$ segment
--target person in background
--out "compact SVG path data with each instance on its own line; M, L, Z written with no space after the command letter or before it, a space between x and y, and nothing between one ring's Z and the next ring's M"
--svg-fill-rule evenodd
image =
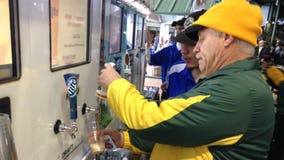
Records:
M200 71L198 67L198 62L195 56L196 55L193 51L193 49L196 43L196 41L189 38L187 38L193 36L193 39L197 39L197 34L187 35L183 32L182 32L172 39L174 40L173 41L180 43L181 47L182 60L176 61L172 66L167 73L167 79L168 83L166 91L167 97L175 97L179 95L188 91L194 87L199 79L200 73ZM194 21L198 19L198 17L204 13L205 13L205 10L202 10L189 14L184 24L185 28L189 27Z
M284 45L283 41L278 40L277 39L276 44L274 51L274 55L273 53L274 57L274 64L277 65L284 65L283 61L284 57L283 43Z
M275 128L273 137L273 141L271 147L271 149L268 160L284 160L284 111L284 74L282 70L273 65L270 65L265 71L266 76L270 82L271 82L273 87L277 89L277 96L275 124Z
M254 57L255 57L260 60L262 59L265 53L270 53L270 47L269 47L265 44L266 42L261 36L259 40L258 39L258 44L255 48Z
M161 77L162 83L161 87L162 91L162 99L164 99L168 98L165 91L166 91L167 85L167 73L169 69L176 61L180 61L181 59L180 47L177 46L177 43L173 42L166 47L162 48L154 53L150 53L149 61L149 65L157 66L161 66ZM182 19L173 22L172 25L175 29L176 35L180 33L184 28L184 22L186 18L182 18Z
M266 160L274 128L274 103L270 89L262 76L259 63L253 56L257 38L261 33L261 26L263 19L260 7L251 4L246 0L224 0L206 11L202 16L184 31L188 33L198 31L198 40L193 50L198 60L200 71L204 78L191 90L174 98L162 101L159 105L146 99L136 90L134 85L123 78L107 63L99 76L99 85L107 89L107 101L110 107L119 119L127 125L128 131L121 132L104 130L103 134L111 136L117 146L142 151L151 152L150 160L250 160Z
M265 54L261 60L261 69L264 74L268 68L273 65L273 61L274 61L271 55L272 54Z

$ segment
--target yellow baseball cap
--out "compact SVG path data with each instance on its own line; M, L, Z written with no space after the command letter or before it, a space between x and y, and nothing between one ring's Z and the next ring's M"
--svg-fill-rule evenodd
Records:
M223 1L215 5L204 13L198 20L194 22L192 28L199 28L196 26L201 26L211 28L234 36L245 41L249 42L255 46L257 42L257 39L262 32L261 25L263 21L263 17L259 6L251 4L246 0L223 0Z

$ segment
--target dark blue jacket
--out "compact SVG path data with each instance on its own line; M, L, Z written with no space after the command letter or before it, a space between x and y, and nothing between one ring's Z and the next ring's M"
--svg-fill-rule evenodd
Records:
M175 42L171 44L170 45L159 50L154 53L151 53L150 51L150 61L149 65L160 66L161 66L161 76L162 82L165 82L166 80L167 72L170 68L176 61L181 60L181 54L179 50L178 50Z
M178 61L169 69L167 78L168 80L168 85L166 94L166 98L175 97L190 90L191 89L196 85L196 83L189 68L186 67L186 63L183 62L185 61Z

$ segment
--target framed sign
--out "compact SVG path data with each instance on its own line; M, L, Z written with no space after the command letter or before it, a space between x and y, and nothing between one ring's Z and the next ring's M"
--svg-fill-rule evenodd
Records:
M121 7L117 6L113 4L111 4L110 12L110 19L109 42L109 54L115 54L120 52L121 50L121 44L122 22L122 11Z
M90 9L89 8L90 4L90 0L50 0L50 36L51 52L50 61L51 71L54 71L66 68L68 68L84 64L89 63L89 20L90 22L89 13Z
M12 80L17 80L20 76L20 61L19 57L20 52L19 35L18 12L18 5L17 0L0 0L0 12L1 10L0 19L0 36L1 34L0 41L0 83Z

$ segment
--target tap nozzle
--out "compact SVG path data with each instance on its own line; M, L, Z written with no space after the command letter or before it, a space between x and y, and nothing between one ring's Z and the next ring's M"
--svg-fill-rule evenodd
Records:
M73 139L77 138L76 137L75 133L70 133L71 138Z
M57 134L60 132L65 132L70 133L70 135L72 139L76 138L75 134L78 130L78 129L77 125L75 121L72 122L70 126L65 124L66 123L63 123L59 120L57 120L54 126L54 133Z
M74 133L78 131L77 123L74 121L73 122L72 120L71 125L72 130Z

